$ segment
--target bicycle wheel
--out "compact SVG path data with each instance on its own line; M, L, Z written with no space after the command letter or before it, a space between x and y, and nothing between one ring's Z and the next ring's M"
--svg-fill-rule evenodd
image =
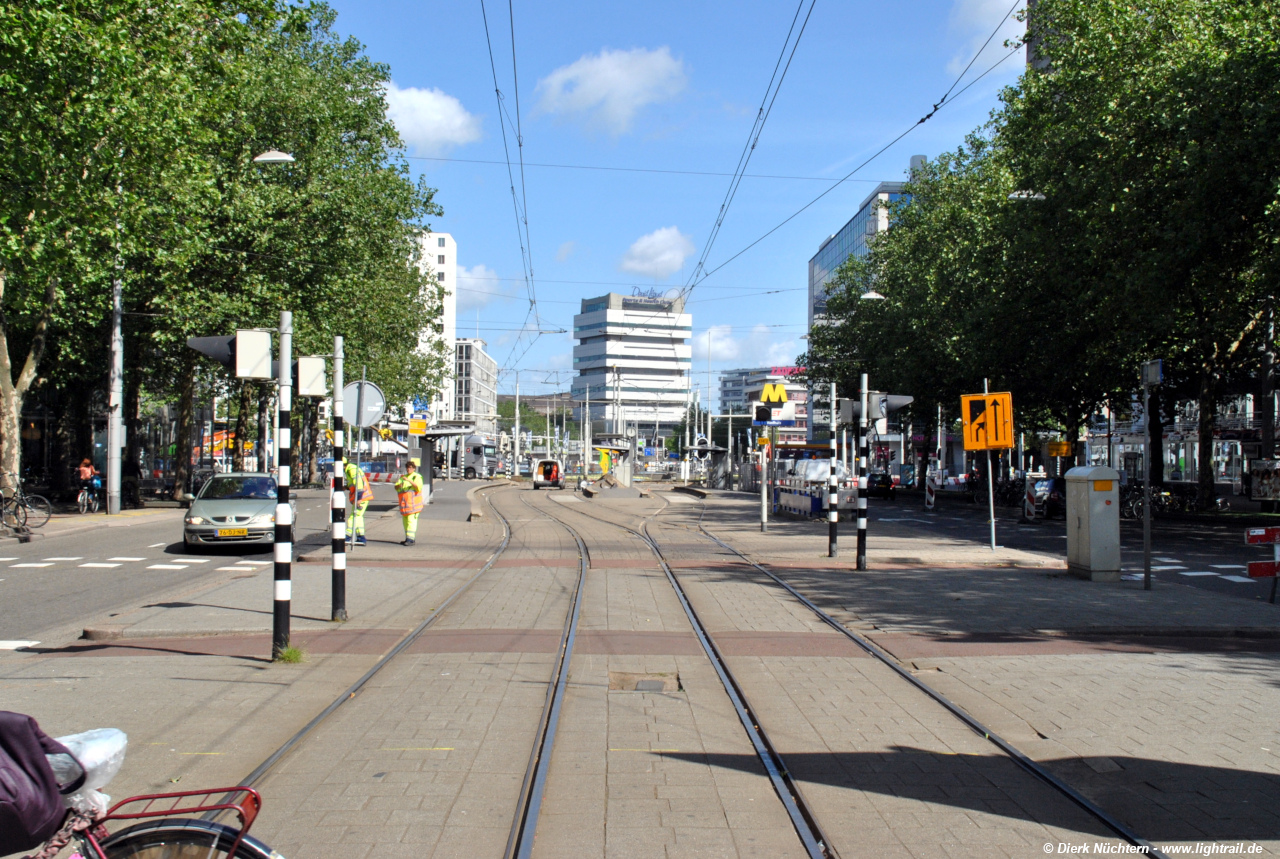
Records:
M26 526L27 518L27 510L12 498L8 498L3 500L3 510L0 514L0 520L6 526L15 530L19 530Z
M78 495L77 502L79 512L82 514L86 513L89 503L89 496L87 491L82 489Z
M104 855L109 859L222 859L228 855L239 831L227 825L196 819L160 819L139 824L117 832L101 843ZM255 839L247 835L236 850L236 859L282 859L279 855Z
M23 506L26 512L28 526L32 528L38 528L46 524L51 516L52 510L50 502L42 496L36 495L25 495L23 499Z
M96 513L99 511L100 503L100 499L98 493L94 492L90 494L89 504L91 512Z

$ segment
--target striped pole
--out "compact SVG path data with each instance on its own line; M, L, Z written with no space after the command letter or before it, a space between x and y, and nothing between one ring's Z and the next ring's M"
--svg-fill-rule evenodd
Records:
M837 477L838 451L836 385L833 381L831 385L830 406L830 467L828 483L828 511L829 537L828 556L832 558L838 557L838 504L839 494Z
M278 461L278 489L274 533L274 586L272 659L277 661L289 645L290 635L292 533L292 513L290 502L291 456L292 343L292 314L288 311L281 311L279 329L278 406L279 426L276 445Z
M934 511L936 502L936 476L931 473L926 476L925 495L925 509L928 511Z
M346 522L346 503L344 463L345 434L343 388L344 341L342 336L334 336L333 398L333 462L334 466L331 505L332 610L331 621L347 621L346 596L346 545L345 540Z
M857 473L858 487L856 570L867 570L866 550L867 532L867 496L868 440L867 436L869 399L867 374L861 374L861 412L859 420L859 440Z

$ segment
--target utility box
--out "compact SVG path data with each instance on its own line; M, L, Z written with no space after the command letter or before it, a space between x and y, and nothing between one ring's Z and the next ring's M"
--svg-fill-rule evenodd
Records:
M1077 467L1069 470L1065 476L1067 485L1066 511L1067 515L1068 567L1072 574L1093 581L1119 581L1121 576L1119 507L1119 475L1116 470L1105 467Z

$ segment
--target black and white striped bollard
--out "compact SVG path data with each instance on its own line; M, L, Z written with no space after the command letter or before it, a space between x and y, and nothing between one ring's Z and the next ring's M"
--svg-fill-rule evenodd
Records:
M838 456L837 437L837 424L838 420L836 396L836 383L831 383L830 411L830 430L831 434L830 443L830 467L828 488L829 557L834 558L838 557L838 501L839 493L837 477Z
M346 502L344 461L345 433L343 387L344 340L342 336L334 336L333 392L333 482L331 498L331 516L332 538L331 543L332 621L347 621L346 596Z
M866 550L867 534L868 440L867 436L869 399L867 374L861 374L861 414L859 420L859 433L857 475L858 496L857 501L857 535L856 570L867 570Z
M292 313L281 310L279 332L278 404L279 426L276 444L278 463L278 490L274 529L274 587L272 660L278 660L289 646L291 601L292 521L290 501L291 466L292 332Z

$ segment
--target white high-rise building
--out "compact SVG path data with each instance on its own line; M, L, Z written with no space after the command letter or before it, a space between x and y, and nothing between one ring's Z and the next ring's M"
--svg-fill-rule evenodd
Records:
M475 424L477 432L483 435L497 435L497 363L485 350L486 341L476 338L461 338L455 341L455 392L453 413L457 419L470 421Z
M581 419L585 400L589 400L591 420L606 420L609 431L632 423L642 429L655 427L669 430L684 419L690 391L691 347L688 342L692 332L691 315L684 313L684 298L666 298L651 294L647 296L611 294L582 300L580 313L574 317L574 334L578 342L573 352L576 373L571 392Z
M455 356L456 350L457 254L455 241L449 233L422 233L421 238L424 266L445 289L443 301L440 334L431 331L420 333L419 348L425 353L433 341L442 342L444 349L444 368L440 388L425 402L413 402L411 411L429 410L434 421L455 419Z

